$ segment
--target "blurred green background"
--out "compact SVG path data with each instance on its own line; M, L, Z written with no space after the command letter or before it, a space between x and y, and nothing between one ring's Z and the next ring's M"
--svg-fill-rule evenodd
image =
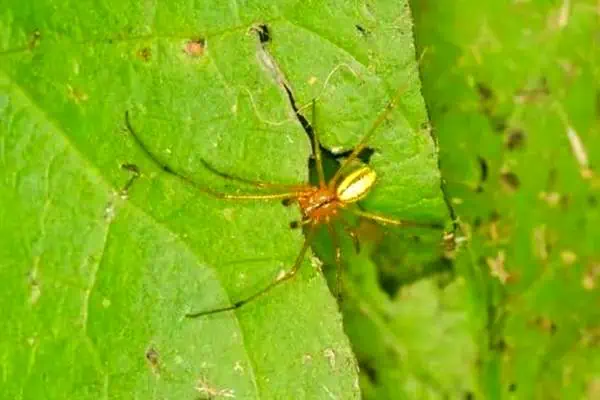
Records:
M600 215L599 210L600 178L597 170L600 154L600 3L592 1L536 1L498 2L415 0L411 2L417 48L420 55L423 92L439 148L440 165L446 196L457 222L457 250L434 257L432 252L385 235L374 241L372 258L360 257L351 266L356 293L344 306L346 327L361 366L361 386L366 399L599 399L600 393Z

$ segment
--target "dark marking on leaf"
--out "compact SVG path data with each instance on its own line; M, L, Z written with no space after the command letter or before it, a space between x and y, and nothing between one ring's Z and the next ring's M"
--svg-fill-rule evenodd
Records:
M491 123L494 130L494 131L499 132L501 133L505 131L507 126L506 119L503 117L490 115L489 118Z
M152 55L151 49L149 47L145 47L141 49L140 49L137 54L140 59L147 62L148 61L151 59Z
M365 28L358 24L355 25L355 26L358 31L363 37L368 37L366 36L370 35L370 31L366 30Z
M371 382L376 383L378 382L378 378L377 371L373 365L373 363L366 360L359 360L358 362L360 371L364 372Z
M507 348L507 345L504 339L500 338L495 343L491 343L491 349L500 352L505 352Z
M476 85L477 90L481 100L486 101L492 100L494 96L492 91L490 87L480 82L479 81Z
M495 222L499 221L501 217L500 213L496 210L493 210L490 212L489 219L491 222Z
M195 38L197 39L192 39L187 42L184 47L184 51L188 56L193 57L200 57L204 54L206 47L206 40L203 38Z
M540 328L545 332L551 334L549 335L554 335L556 332L558 328L555 322L552 320L546 317L541 316L539 317L538 317L533 321L535 325L536 325Z
M521 129L516 128L509 130L506 140L505 144L508 150L512 151L520 149L524 147L525 141L525 132Z
M130 163L125 163L121 165L121 169L128 171L132 173L130 177L123 187L121 189L119 194L123 197L127 197L129 190L133 184L141 175L139 167L137 165Z
M571 200L569 194L564 194L560 196L559 201L559 202L561 209L566 211L568 209L571 202Z
M588 205L593 208L597 207L598 203L598 199L593 195L589 195L587 201L588 201Z
M508 389L509 393L510 391L511 393L516 391L517 389L517 384L513 382L514 383L509 384Z
M476 83L476 87L480 100L480 104L481 112L487 117L492 128L495 132L503 133L507 127L506 116L495 114L495 107L497 103L497 99L492 89L482 82Z
M482 157L478 155L478 161L480 169L480 179L476 189L476 192L482 192L483 190L483 185L486 181L488 177L488 171L489 173L487 161Z
M39 44L42 36L41 37L41 33L39 30L35 30L31 35L29 39L28 46L29 50L32 50L36 48Z
M140 170L138 166L134 164L130 163L125 163L121 165L121 167L122 169L127 170L134 173L138 175L140 174Z
M154 347L149 347L145 354L146 359L153 365L158 365L159 363L159 355L157 351Z
M148 363L151 369L152 373L156 375L160 375L160 359L158 351L152 346L146 350L145 355L146 360Z
M269 27L265 24L258 24L260 25L256 25L254 30L255 30L258 35L260 43L263 44L267 43L271 41L271 36Z
M464 395L464 400L474 400L475 398L475 396L473 392L466 392Z
M502 173L500 177L502 182L508 190L512 191L516 191L519 187L520 185L520 181L518 177L515 173L511 172L504 172L506 173Z
M478 257L478 262L479 266L483 267L487 267L487 262L486 257L482 255Z
M522 103L529 103L537 101L549 95L550 91L547 79L545 77L541 77L535 85L519 90L516 95L517 99Z

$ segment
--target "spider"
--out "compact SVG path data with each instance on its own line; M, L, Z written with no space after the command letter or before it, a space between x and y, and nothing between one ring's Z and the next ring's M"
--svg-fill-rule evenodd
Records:
M377 173L367 165L356 166L358 157L367 146L368 142L396 105L403 91L401 88L379 114L365 135L344 160L331 178L327 180L325 176L319 139L315 125L315 100L312 101L312 150L319 184L314 185L307 183L290 185L251 180L225 173L216 169L205 161L201 160L205 168L222 178L271 191L264 194L236 194L220 192L199 184L185 175L173 169L158 159L136 133L131 124L128 111L125 115L126 128L137 144L149 158L164 172L174 176L205 194L222 200L282 200L284 205L297 204L301 212L302 220L291 223L292 228L305 228L305 240L291 268L254 294L241 299L230 305L198 312L187 313L185 317L192 318L236 310L285 282L295 277L314 238L318 227L325 225L330 233L335 249L335 261L337 269L337 295L341 292L341 276L342 264L340 242L333 222L340 219L340 213L346 212L381 223L398 226L404 225L443 228L440 224L433 223L429 224L401 220L363 210L356 207L356 203L367 196L377 180ZM125 163L123 167L137 173L137 168ZM357 239L350 233L355 243Z

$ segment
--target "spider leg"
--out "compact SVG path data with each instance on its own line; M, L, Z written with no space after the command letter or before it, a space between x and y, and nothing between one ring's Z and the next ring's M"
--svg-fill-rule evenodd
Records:
M121 168L130 172L131 172L131 176L130 177L126 183L121 189L119 192L120 195L126 197L129 189L138 178L139 178L141 174L138 167L134 164L126 163L121 165Z
M294 221L290 222L290 228L292 229L296 229L301 228L313 222L312 220L307 218L308 219L303 219L298 221Z
M349 209L346 210L358 216L376 221L377 222L390 225L401 226L423 227L427 228L438 229L444 229L443 223L426 223L413 221L409 221L397 219L382 215L361 210L347 208Z
M210 310L193 313L188 313L184 316L188 318L195 318L219 313L223 312L236 310L245 305L283 283L295 277L301 266L304 259L305 255L311 244L316 230L313 224L307 234L302 247L291 269L287 271L282 275L278 277L268 285L259 291L250 296L238 301L231 305Z
M161 168L162 171L173 176L194 187L198 190L213 197L221 199L234 200L259 199L287 199L296 197L303 191L299 189L280 193L258 194L232 194L219 192L203 186L197 183L189 177L174 170L170 167L159 160L148 148L135 132L129 120L129 113L127 111L125 115L126 126L129 132L134 139L137 145L141 148L148 158ZM124 164L128 166L132 164Z
M330 181L329 185L332 187L336 186L339 179L344 171L359 155L367 146L368 142L375 133L377 129L387 118L390 113L395 107L402 96L408 87L405 83L398 89L383 111L382 110L365 135L351 153L345 160ZM427 49L425 49L417 61L415 67L417 71L423 59Z
M204 159L200 159L204 167L211 172L225 179L234 181L255 186L261 188L281 188L289 190L301 190L305 189L307 185L303 184L287 184L266 182L258 180L251 180L246 178L240 177L220 171L205 160Z
M336 282L335 295L337 298L340 304L342 300L342 276L343 272L342 263L342 256L341 251L340 240L336 230L332 222L327 222L327 228L331 236L333 243L335 253L336 273Z
M326 187L326 182L325 178L323 165L322 160L322 156L320 146L320 142L318 136L318 131L316 127L316 104L313 98L312 103L312 121L311 121L313 133L312 137L313 143L313 151L317 170L319 182L319 187Z
M359 241L357 232L355 228L350 225L347 221L342 218L338 219L342 224L344 227L344 229L351 238L356 252L357 254L360 253L360 243Z
M335 187L344 170L351 164L366 147L368 142L377 130L378 127L386 120L388 116L395 107L400 98L406 89L404 84L396 93L390 102L389 101L384 110L380 113L367 132L349 155L340 166L329 183L331 187Z

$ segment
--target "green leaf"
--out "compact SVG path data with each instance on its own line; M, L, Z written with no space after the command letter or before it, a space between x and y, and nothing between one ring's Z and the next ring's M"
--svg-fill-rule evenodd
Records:
M224 306L254 293L291 266L303 242L302 233L288 229L289 222L299 218L299 211L272 201L227 202L204 195L152 164L125 129L124 114L129 111L135 132L163 162L201 184L226 192L257 191L227 182L202 167L203 158L221 171L251 179L285 183L306 182L310 143L291 108L280 82L287 81L299 106L318 96L318 129L325 147L350 149L358 141L399 88L405 89L400 105L369 144L376 152L371 161L381 177L365 208L415 220L446 217L440 193L436 158L418 83L407 3L383 1L367 5L340 3L324 5L293 2L235 4L186 2L150 3L105 1L97 4L36 2L35 6L13 1L0 12L0 203L0 284L3 315L0 356L3 373L2 393L10 398L187 398L202 397L273 398L357 398L356 368L333 297L307 257L299 277L238 310L190 320L183 314ZM120 168L124 162L137 165L143 175L123 194L132 172ZM259 43L258 24L268 25L271 42ZM341 63L350 67L341 67L323 87L328 75Z

